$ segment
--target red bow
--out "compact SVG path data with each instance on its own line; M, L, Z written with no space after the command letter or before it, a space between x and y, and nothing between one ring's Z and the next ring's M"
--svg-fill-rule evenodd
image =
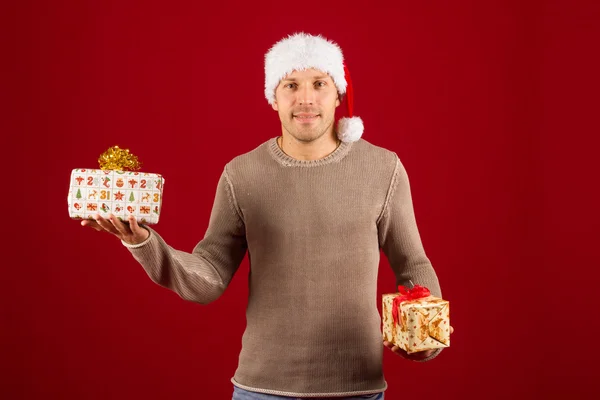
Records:
M393 307L392 312L393 316L394 324L397 324L399 319L398 314L399 307L402 302L410 300L413 300L430 296L430 292L428 288L421 286L417 284L411 290L401 285L397 286L401 295L396 296L393 301Z

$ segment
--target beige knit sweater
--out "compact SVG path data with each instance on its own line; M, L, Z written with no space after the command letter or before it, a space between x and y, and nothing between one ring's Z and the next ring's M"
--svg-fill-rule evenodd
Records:
M428 287L434 296L442 296L436 274L424 251L415 219L407 173L395 153L373 145L362 139L353 143L343 143L330 155L320 160L300 161L285 155L273 137L252 151L235 158L225 166L219 181L208 228L204 237L190 253L173 249L152 228L150 237L143 243L128 248L154 282L175 292L186 300L204 304L214 301L224 292L247 252L250 264L247 320L238 367L231 381L236 385L251 391L300 397L348 396L381 392L387 388L382 369L383 348L377 293L377 280L381 249L387 257L399 284L409 285L409 281ZM428 360L438 355L440 348Z

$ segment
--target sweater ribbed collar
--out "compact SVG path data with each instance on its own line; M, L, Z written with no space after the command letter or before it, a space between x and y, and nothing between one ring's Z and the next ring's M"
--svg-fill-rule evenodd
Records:
M312 167L325 165L342 160L348 153L352 147L353 142L341 142L337 149L325 157L317 160L299 160L291 157L282 151L277 142L277 136L268 140L267 147L270 154L276 161L285 166L292 167Z

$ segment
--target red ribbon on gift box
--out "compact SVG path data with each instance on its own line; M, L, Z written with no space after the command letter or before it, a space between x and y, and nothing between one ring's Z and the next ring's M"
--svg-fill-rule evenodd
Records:
M399 285L398 287L400 294L394 298L392 312L393 316L394 324L397 324L399 319L398 312L400 304L405 301L413 300L430 296L430 292L428 288L421 286L417 284L411 289L404 287L406 286Z

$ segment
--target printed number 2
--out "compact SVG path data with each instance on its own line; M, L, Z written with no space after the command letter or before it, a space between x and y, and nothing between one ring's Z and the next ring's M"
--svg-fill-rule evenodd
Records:
M141 181L141 188L146 188L146 181L147 180L143 179Z

